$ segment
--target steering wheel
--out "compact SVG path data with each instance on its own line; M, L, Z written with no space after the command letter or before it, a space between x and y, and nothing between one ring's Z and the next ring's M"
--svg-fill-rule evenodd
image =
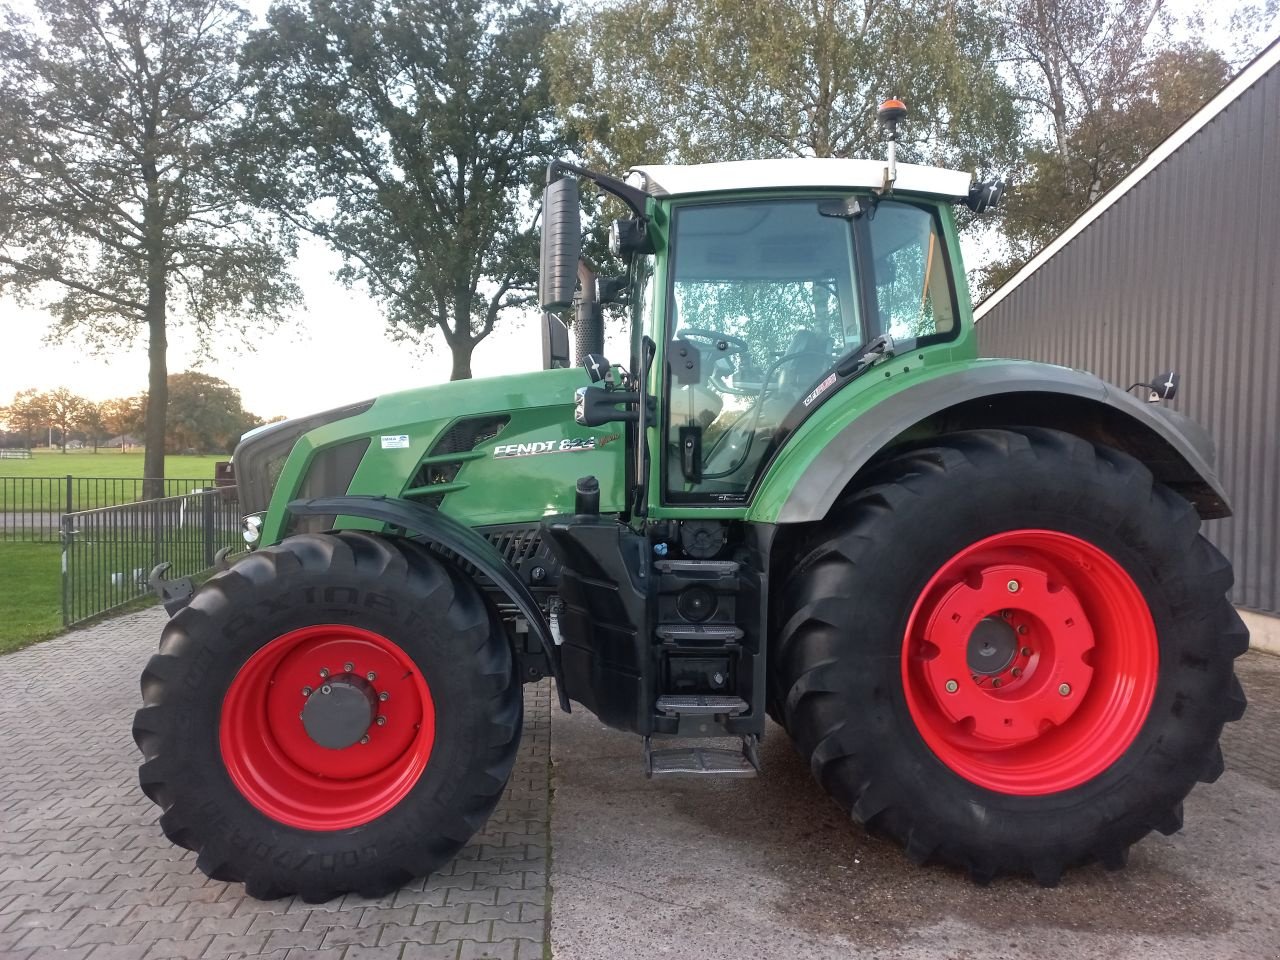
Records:
M711 354L711 371L708 375L708 381L716 390L731 395L755 397L755 392L727 384L717 369L719 360L731 357L750 358L750 344L745 339L713 330L701 328L685 328L677 331L676 337L705 343ZM740 359L734 363L735 371L742 366Z

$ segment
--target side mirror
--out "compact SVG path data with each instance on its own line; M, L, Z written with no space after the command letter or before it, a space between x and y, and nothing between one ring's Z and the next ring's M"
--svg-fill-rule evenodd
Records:
M1149 401L1154 402L1171 400L1176 396L1180 381L1180 375L1176 372L1171 370L1158 375L1147 385L1151 391Z
M569 335L567 325L560 318L549 312L544 312L542 316L542 353L544 370L569 368L571 359Z
M1004 181L998 177L989 181L973 183L964 202L973 211L978 214L982 214L996 207L1002 198L1005 188Z
M581 251L580 193L578 181L571 177L557 180L547 186L543 199L539 283L541 309L553 311L567 308L572 304L577 281L577 268Z

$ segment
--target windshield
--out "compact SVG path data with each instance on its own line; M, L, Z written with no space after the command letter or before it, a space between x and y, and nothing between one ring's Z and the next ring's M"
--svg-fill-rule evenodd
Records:
M873 215L856 220L822 215L817 198L701 205L676 209L673 223L671 284L668 310L670 386L666 430L667 492L670 500L731 500L745 497L774 435L788 413L836 383L833 364L882 332L901 339L923 338L953 329L954 315L935 216L927 209L890 201L879 202Z

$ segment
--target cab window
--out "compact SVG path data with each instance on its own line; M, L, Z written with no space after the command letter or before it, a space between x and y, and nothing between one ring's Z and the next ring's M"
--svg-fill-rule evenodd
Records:
M877 204L866 222L874 279L875 300L879 315L876 319L879 330L898 340L924 338L950 334L955 328L955 313L949 277L936 217L929 210L906 203L885 200Z

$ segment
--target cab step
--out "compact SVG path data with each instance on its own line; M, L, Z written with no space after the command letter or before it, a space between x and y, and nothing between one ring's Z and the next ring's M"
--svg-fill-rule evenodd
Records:
M646 777L674 775L753 777L759 772L758 738L753 734L741 738L739 750L706 746L694 746L658 749L653 749L649 736L644 739Z
M655 628L656 636L665 643L682 643L686 645L694 645L715 646L738 642L744 635L744 631L737 626L726 624L660 624Z
M658 698L656 706L659 713L669 716L712 716L723 715L733 717L747 712L749 705L745 700L735 696L705 695L665 695Z
M740 565L735 561L713 560L664 560L655 561L654 567L661 573L727 576L733 576L738 572Z

